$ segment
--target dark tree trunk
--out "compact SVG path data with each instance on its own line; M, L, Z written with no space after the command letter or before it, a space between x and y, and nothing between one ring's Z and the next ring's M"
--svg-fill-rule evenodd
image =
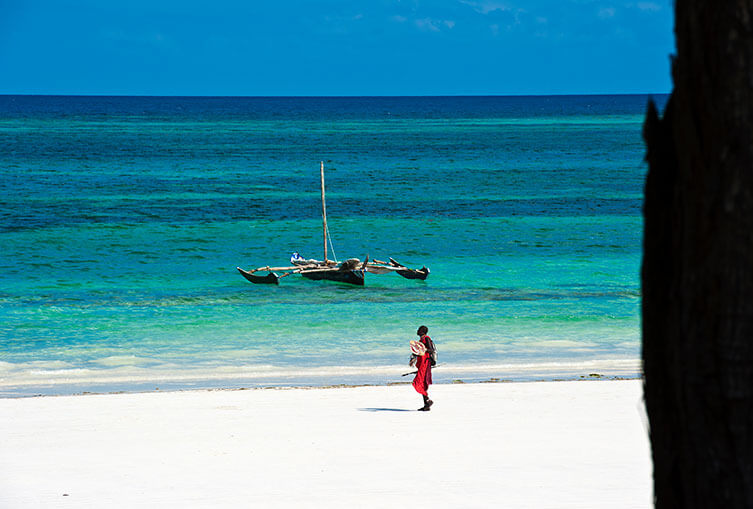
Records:
M646 183L644 255L642 271L642 314L645 397L653 451L655 504L657 508L753 508L753 0L675 0L677 55L673 65L674 90L661 120L651 103L644 127L649 171Z

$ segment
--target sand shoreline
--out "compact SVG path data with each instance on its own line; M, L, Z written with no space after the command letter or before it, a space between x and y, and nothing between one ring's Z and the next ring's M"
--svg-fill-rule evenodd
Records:
M186 369L177 371L115 369L111 370L72 370L64 369L50 370L37 367L15 367L0 362L0 398L81 394L85 392L104 393L223 389L278 387L310 387L387 385L408 380L403 374L412 370L406 366L348 366L326 367L276 367L228 366L205 370ZM593 378L633 379L641 376L640 359L598 359L581 362L524 363L492 365L468 365L444 364L434 369L434 383L475 383L496 380L510 382L577 380Z
M434 384L429 392L436 403L431 412L415 412L421 399L408 384L273 390L198 390L0 399L0 506L10 508L33 507L131 507L157 504L162 507L403 507L651 507L651 466L640 379L515 383Z
M265 390L307 390L340 389L371 387L411 386L412 377L406 377L406 381L398 381L379 383L334 383L325 385L301 384L280 385L232 386L219 385L215 387L189 387L142 389L123 389L98 391L94 390L82 390L78 392L50 393L36 393L12 395L0 395L0 399L49 398L50 397L86 396L132 394L198 392L246 391ZM464 381L459 379L448 382L435 382L433 386L444 385L502 384L525 383L546 383L569 382L642 380L642 375L627 376L595 374L581 375L576 378L567 377L524 380L515 380L492 377L485 380Z

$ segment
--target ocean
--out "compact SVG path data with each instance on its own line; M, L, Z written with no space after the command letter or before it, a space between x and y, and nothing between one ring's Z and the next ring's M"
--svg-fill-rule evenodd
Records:
M640 280L643 187L646 171L641 131L648 95L625 96L238 98L0 96L0 397L122 391L392 383L408 381L409 343L419 325L426 324L440 354L435 383L640 376ZM287 276L277 286L249 284L235 269L287 265L293 251L312 259L323 257L319 167L324 161L329 229L336 259L393 257L407 266L432 270L426 281L407 280L397 275L367 275L364 288ZM663 108L666 94L652 98Z

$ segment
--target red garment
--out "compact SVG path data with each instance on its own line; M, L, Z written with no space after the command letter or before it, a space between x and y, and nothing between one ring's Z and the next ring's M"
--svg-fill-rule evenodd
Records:
M431 339L425 335L420 338L420 342L424 344L427 348L426 354L417 357L416 368L417 366L417 372L412 384L417 392L427 397L429 385L432 384L431 365L431 352L429 348L431 344Z

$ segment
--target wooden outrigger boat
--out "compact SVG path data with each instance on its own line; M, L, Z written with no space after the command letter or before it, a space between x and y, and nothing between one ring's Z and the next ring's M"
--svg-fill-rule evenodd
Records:
M303 259L298 253L294 253L290 260L291 266L274 267L266 266L247 271L237 267L241 275L249 281L256 284L279 284L279 279L294 274L299 274L306 278L313 280L327 280L363 286L366 273L383 274L394 272L403 277L409 279L425 280L431 271L425 266L420 269L411 269L390 258L388 262L376 260L369 260L368 255L363 262L356 258L351 258L340 263L328 259L327 247L328 243L328 235L326 209L324 181L324 170L322 161L320 168L320 174L324 239L324 261L312 259ZM262 275L256 274L267 272Z
M311 260L294 262L296 252L291 260L292 266L276 267L267 266L247 271L238 267L237 268L241 275L249 281L256 284L279 284L279 279L292 274L300 274L304 277L313 280L328 280L364 286L365 273L382 274L393 272L408 279L426 280L430 272L428 268L412 269L404 266L391 258L389 262L385 262L377 260L362 262L356 258L347 260L339 264L330 260L326 265L320 260ZM256 272L267 272L263 275L257 275ZM276 272L285 272L279 276Z

